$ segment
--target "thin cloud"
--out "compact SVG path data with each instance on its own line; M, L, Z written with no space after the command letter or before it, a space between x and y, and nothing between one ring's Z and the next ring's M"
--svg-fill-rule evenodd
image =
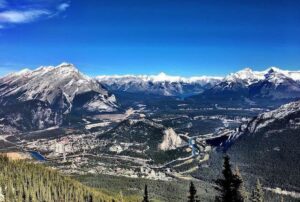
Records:
M11 4L11 2L4 0L0 0L0 29L8 28L12 25L27 23L33 22L42 19L51 18L59 16L63 12L65 12L70 6L70 1L61 2L61 0L45 1L44 0L40 1L24 0L22 2L15 4Z
M0 13L0 22L5 23L14 23L12 24L26 23L34 21L39 18L43 16L46 16L50 14L50 12L46 10L35 10L19 11L13 10L11 11L5 11Z
M59 11L65 11L69 6L70 8L70 4L68 3L63 3L61 4L57 7L58 12Z

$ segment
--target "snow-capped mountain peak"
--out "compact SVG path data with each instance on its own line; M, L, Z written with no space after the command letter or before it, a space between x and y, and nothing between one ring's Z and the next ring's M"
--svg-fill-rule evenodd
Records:
M148 76L150 77L148 78L154 82L180 82L185 80L185 78L178 76L170 76L163 72L162 72L157 75Z
M72 63L64 62L61 63L61 64L56 67L75 67Z
M119 81L123 83L126 82L132 82L134 81L139 82L137 81L144 82L148 82L150 81L155 83L168 82L170 83L175 82L193 83L198 82L208 82L211 80L220 80L223 78L221 77L201 76L186 77L169 75L163 72L160 73L156 75L102 75L95 77L100 81Z
M26 69L0 78L0 107L7 109L7 113L0 115L2 120L21 130L31 130L42 129L62 124L65 116L70 113L79 113L83 115L89 113L111 112L117 110L117 106L115 96L109 93L98 81L83 74L73 65L68 63L63 63L57 66L43 66L33 70ZM18 122L13 121L17 116ZM17 111L13 109L18 109Z
M15 73L15 75L20 75L27 74L31 72L31 70L27 68L21 70L20 71Z
M264 76L266 79L277 77L287 77L287 75L285 75L282 71L278 71L279 69L270 68Z
M272 66L274 67L270 67L265 71L271 72L269 71L278 72L284 72L284 70L279 69L281 68L276 67Z
M52 105L52 104L57 102L57 96L61 96L67 101L70 106L76 96L85 93L89 92L93 92L97 93L102 96L101 100L109 105L113 106L115 104L105 99L107 99L109 95L107 91L101 87L101 85L95 80L79 72L79 71L74 65L67 63L63 63L57 66L43 66L31 71L32 70L22 70L19 72L4 77L0 79L0 82L4 87L0 89L0 94L1 98L9 96L18 95L18 100L23 101L35 99L48 102ZM67 109L70 110L71 108Z
M20 71L11 73L5 76L6 77L11 77L20 76L24 75L29 74L33 71L29 70L31 69L25 68L21 70Z
M250 68L246 68L237 72L229 74L229 75L224 78L224 81L231 82L242 82L247 84L245 85L250 85L256 82L266 79L270 81L270 79L271 79L277 83L278 83L279 80L286 79L291 79L295 81L300 81L300 71L293 71L283 70L277 67L271 67L263 71L254 71Z
M21 75L22 75L35 72L36 73L42 73L40 72L46 73L55 70L59 70L63 72L67 70L70 72L74 71L75 72L79 72L79 71L73 64L64 62L59 65L55 66L41 66L33 70L32 70L28 68L23 69L17 72L14 72L8 75L16 76Z
M196 94L203 91L204 86L208 85L209 86L220 82L222 78L218 77L200 76L202 77L191 77L171 76L162 72L157 75L122 75L104 76L100 76L96 77L101 84L105 85L109 89L113 90L133 92L144 92L154 94L158 94L168 96L172 96L188 94Z
M254 71L249 67L230 74L225 77L199 76L187 77L166 75L168 74L162 72L157 75L119 75L107 76L109 75L95 77L109 89L113 90L133 92L144 92L165 95L178 95L187 94L189 95L198 94L212 87L223 90L225 86L228 91L232 88L246 88L261 81L268 80L276 85L281 83L285 80L289 80L300 81L300 71L292 71L282 70L275 67L271 67L263 71ZM219 83L220 88L218 86Z
M72 64L70 63L66 63L64 62L54 68L57 69L59 72L60 70L60 73L64 74L79 73L80 73L78 69Z
M225 81L236 82L244 81L248 86L249 85L257 81L264 79L264 73L262 72L254 71L250 68L246 68L244 69L239 71L235 73L232 73L225 77Z
M293 71L287 70L283 70L277 67L271 67L267 69L268 70L262 71L266 74L275 73L279 73L285 75L285 76L290 78L296 81L300 81L300 71Z

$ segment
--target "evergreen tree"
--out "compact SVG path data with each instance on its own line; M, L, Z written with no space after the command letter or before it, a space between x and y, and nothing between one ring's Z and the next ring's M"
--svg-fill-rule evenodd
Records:
M120 202L124 202L124 197L122 192L121 190L119 196L120 200L119 198Z
M251 202L263 202L264 200L264 196L263 196L264 194L263 193L262 186L259 179L257 179L256 185L254 190L252 191Z
M238 187L235 187L237 192L236 193L236 197L237 195L236 201L244 201L248 199L248 192L246 190L243 179L238 167L236 167L235 172L236 181L235 185Z
M143 202L149 202L148 196L148 192L147 185L145 185L144 191L144 195Z
M232 172L229 156L225 155L224 157L223 172L222 170L223 177L222 179L218 179L215 181L217 186L216 185L216 190L221 193L220 194L220 195L216 197L216 202L243 202L244 200L241 193L239 191L241 187L242 183L242 181L237 175Z
M189 191L188 202L200 202L197 198L199 197L196 195L197 191L195 187L193 182L191 182L190 185Z

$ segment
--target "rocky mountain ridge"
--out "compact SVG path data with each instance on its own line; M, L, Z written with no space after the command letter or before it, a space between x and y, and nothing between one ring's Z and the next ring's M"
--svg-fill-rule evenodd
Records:
M1 104L0 116L3 123L12 125L22 130L42 129L56 125L62 125L65 115L75 112L82 114L85 113L92 113L111 112L117 110L117 105L115 97L102 87L98 81L82 74L73 64L63 63L57 66L41 67L35 70L30 70L26 69L19 72L13 73L0 78L0 106Z
M298 97L300 78L300 71L294 71L282 70L273 66L263 71L254 71L250 68L246 68L235 73L232 73L224 77L200 76L189 77L171 76L161 73L157 75L114 75L110 76L104 75L95 77L110 90L116 91L135 92L142 92L156 94L166 96L184 96L200 94L217 94L225 91L241 93L245 88L248 95L250 90L253 94L255 90L265 91L263 93L268 90L266 86L271 86L272 90L276 90L287 86L281 87L288 82L289 84L288 88L292 91L296 91ZM262 87L258 87L260 83ZM294 97L292 95L288 97Z

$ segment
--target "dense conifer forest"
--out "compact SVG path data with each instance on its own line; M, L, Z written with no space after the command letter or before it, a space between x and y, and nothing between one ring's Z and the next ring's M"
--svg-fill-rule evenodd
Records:
M144 196L123 196L123 194L115 194L86 186L75 180L67 176L63 176L56 171L43 165L35 163L29 163L22 160L10 160L5 156L0 156L0 202L118 202L123 202L128 201L132 202L143 201L143 202L156 201L147 195L149 191L147 184L145 184L144 191ZM237 167L234 171L232 170L229 157L225 155L221 178L215 180L215 202L253 202L274 201L264 199L265 194L262 188L262 185L258 178L256 185L252 190L245 190L243 179ZM198 202L203 201L200 196L204 192L197 192L197 188L192 181L190 182L190 186L186 188L187 192L181 194L186 194L186 201L191 202ZM291 201L287 198L284 199L282 195L279 201Z
M0 201L9 202L85 202L108 202L118 200L106 194L83 185L76 181L68 177L63 176L54 170L47 168L42 165L30 163L26 163L25 161L11 161L6 157L1 156L0 159Z

